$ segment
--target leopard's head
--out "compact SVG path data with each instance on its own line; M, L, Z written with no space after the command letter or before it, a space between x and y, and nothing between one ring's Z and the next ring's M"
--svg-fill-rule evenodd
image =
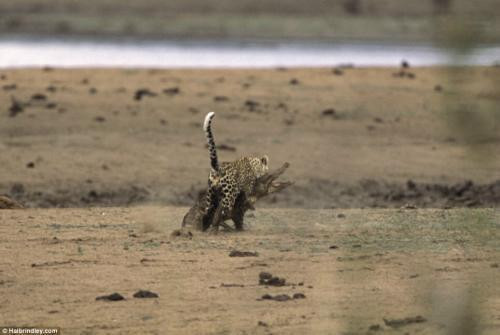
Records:
M269 169L269 159L267 155L265 155L261 157L256 157L252 158L251 163L253 169L257 177L258 176L259 177L265 174Z

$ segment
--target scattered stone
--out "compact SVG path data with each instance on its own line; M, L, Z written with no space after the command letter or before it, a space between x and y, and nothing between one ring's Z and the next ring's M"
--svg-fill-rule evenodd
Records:
M384 122L382 118L378 117L376 117L372 120L376 123L382 123Z
M43 94L39 93L38 93L31 95L31 100L42 101L43 101L47 100L47 96Z
M140 290L135 293L134 293L133 297L136 298L157 298L159 297L158 294L155 293L147 290Z
M410 67L410 65L408 61L404 60L402 60L401 65L402 68L406 68L406 69Z
M27 168L34 168L35 167L35 163L33 162L28 162L26 165Z
M92 94L93 95L97 93L97 89L95 87L91 87L89 90L89 94Z
M259 275L259 285L278 286L285 286L286 282L285 278L280 278L269 273L265 272L261 272Z
M423 317L419 315L414 317L409 317L402 319L392 319L390 320L383 318L385 325L393 328L397 328L411 324L416 323L422 323L428 321Z
M258 326L264 327L268 327L268 324L266 322L262 321L258 321Z
M94 118L94 121L99 122L101 123L106 121L106 118L102 116L98 116Z
M378 324L374 324L368 327L370 328L367 328L371 331L378 331L382 330L380 325Z
M493 263L489 266L492 268L499 268L499 264L497 263Z
M248 99L248 100L245 101L244 105L248 110L252 112L256 110L260 105L260 103L256 101Z
M144 96L155 97L157 94L153 92L146 88L137 89L134 95L134 99L137 101L141 101Z
M340 76L343 75L344 72L339 68L334 68L332 71L334 75Z
M305 294L301 293L296 293L294 294L293 295L293 299L304 299L306 298Z
M346 217L345 214L341 213L340 212L337 216L337 218L345 218Z
M112 301L116 301L125 300L125 299L121 294L117 293L113 293L113 294L96 297L96 301L99 300Z
M267 272L261 272L259 275L259 279L262 280L268 280L272 278L272 274Z
M216 102L225 102L229 101L229 98L225 96L216 96L212 99Z
M52 92L52 93L57 91L57 88L55 86L51 85L47 87L46 90L46 91L51 92Z
M176 95L180 93L180 88L178 87L171 87L173 88L169 88L163 89L163 93L171 96Z
M439 85L435 85L434 87L434 91L438 92L442 92L443 90L442 86L438 84Z
M337 249L338 249L338 246L336 245L332 245L328 248L330 249L334 249L332 250Z
M229 253L229 257L258 257L258 253L257 252L241 251L237 250L233 250Z
M13 97L11 97L11 105L9 108L9 115L10 117L14 117L18 114L24 111L24 108L22 104Z
M331 118L336 120L340 119L340 116L335 109L331 108L329 108L322 111L321 114L324 117L331 117Z
M292 78L289 82L290 85L297 85L299 84L299 80L295 78Z
M44 106L48 109L55 109L57 107L57 103L53 102L50 102L48 103Z

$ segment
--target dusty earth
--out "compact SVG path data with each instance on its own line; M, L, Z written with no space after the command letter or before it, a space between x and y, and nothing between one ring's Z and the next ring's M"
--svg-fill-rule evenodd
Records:
M497 334L500 330L500 294L497 281L500 261L499 240L500 169L498 104L500 99L500 67L480 67L464 69L419 68L415 69L375 68L232 70L29 69L0 71L0 193L23 204L27 209L0 210L0 325L61 327L63 334L320 334ZM194 232L171 236L199 191L206 183L209 161L201 125L207 111L216 111L214 130L222 161L248 154L269 154L272 169L287 161L291 164L284 177L294 181L295 185L263 202L246 219L246 231L213 235ZM139 289L153 292L157 298L134 298ZM125 299L118 301L95 300L116 292Z
M500 97L500 67L480 67L476 68L410 68L402 72L396 68L379 68L231 70L85 69L75 70L49 69L0 70L0 192L30 207L120 206L141 203L190 206L199 189L206 185L209 161L201 125L207 111L216 111L214 130L221 160L231 160L246 154L268 154L272 169L287 161L292 165L285 176L296 182L295 186L261 204L265 206L315 208L400 207L407 204L423 207L494 207L500 205L500 118L498 112Z
M170 232L178 226L187 208L143 206L130 208L52 209L0 210L0 325L61 327L63 334L233 334L494 334L500 332L499 245L499 211L491 209L421 209L415 210L379 209L315 210L293 209L262 209L247 219L247 230L241 233L220 233L216 235L196 233L191 237L171 237ZM95 298L113 293L120 293L126 299L119 301L102 301ZM157 298L133 298L134 292L147 290L157 294ZM262 271L286 280L265 280L263 285L258 284ZM251 253L246 257L229 257L234 250Z

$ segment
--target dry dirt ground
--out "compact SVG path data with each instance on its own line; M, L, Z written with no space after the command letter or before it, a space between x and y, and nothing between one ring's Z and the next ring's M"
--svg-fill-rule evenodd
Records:
M86 208L0 210L0 326L60 326L66 334L307 334L363 334L367 333L454 334L466 333L497 334L500 330L500 302L498 285L500 174L498 103L500 67L480 67L467 69L409 68L402 76L397 68L360 69L356 68L324 69L216 70L29 69L0 71L0 191L30 207L90 207ZM246 220L246 231L239 233L201 234L173 237L169 233L178 228L188 207L199 189L207 183L208 159L201 123L207 111L216 111L214 130L222 161L246 154L269 154L272 169L287 161L292 165L285 175L297 184L263 203ZM258 285L261 271L286 279L285 286ZM138 299L132 295L141 288L159 294L158 298ZM96 297L117 292L126 298L122 301L96 301ZM252 257L229 257L232 250L258 253ZM288 301L262 299L266 294L283 299ZM419 209L398 209L405 204L416 205ZM389 207L393 209L354 209L358 207ZM444 209L459 206L492 208Z
M263 203L264 206L315 208L399 207L408 203L420 207L494 207L500 205L500 117L498 113L500 98L500 66L467 68L410 68L401 73L399 68L286 69L246 70L74 69L25 69L0 71L0 191L30 207L119 206L140 203L150 203L189 206L199 189L206 185L209 161L201 126L206 112L215 111L214 131L221 160L231 160L247 154L268 154L272 169L287 161L292 165L285 176L296 182L295 186Z
M300 209L262 209L247 219L247 230L241 233L195 234L190 238L170 236L170 232L178 227L187 208L143 206L124 208L0 210L0 325L61 327L63 334L400 334L496 334L500 333L499 244L499 211L491 209L421 209L417 210L385 209L310 210ZM258 285L261 271L286 279L285 286ZM280 301L261 299L266 294L273 296L285 294L291 297L300 292L306 297ZM139 299L132 296L140 289L158 293L158 298ZM124 297L122 301L97 301L96 297L117 292ZM232 250L258 253L252 257L229 257Z

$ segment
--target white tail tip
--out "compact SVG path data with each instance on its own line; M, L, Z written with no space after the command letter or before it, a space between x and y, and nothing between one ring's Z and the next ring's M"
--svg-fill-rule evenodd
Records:
M204 122L203 129L206 131L208 127L211 120L215 114L214 112L209 112L206 116Z

